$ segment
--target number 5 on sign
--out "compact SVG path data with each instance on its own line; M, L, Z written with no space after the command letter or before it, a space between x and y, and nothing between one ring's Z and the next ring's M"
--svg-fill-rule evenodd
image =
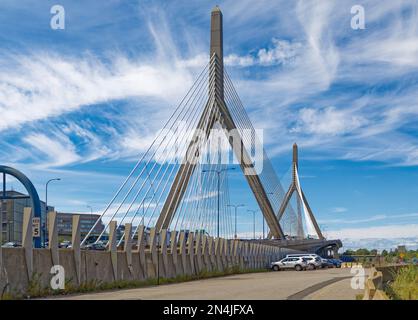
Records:
M35 237L36 238L41 236L40 227L40 218L38 217L34 217L32 220L32 231L33 237Z

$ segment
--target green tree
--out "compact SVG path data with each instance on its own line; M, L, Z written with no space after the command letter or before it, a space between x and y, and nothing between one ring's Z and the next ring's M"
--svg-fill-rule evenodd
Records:
M358 255L370 255L370 251L369 250L365 248L360 248L362 249L358 249L355 254Z

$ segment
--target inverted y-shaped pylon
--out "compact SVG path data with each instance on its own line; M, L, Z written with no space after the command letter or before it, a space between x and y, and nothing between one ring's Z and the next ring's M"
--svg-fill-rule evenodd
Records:
M168 228L173 217L179 206L187 188L188 183L195 169L197 161L201 155L198 140L202 138L200 133L204 131L206 140L209 138L210 132L216 122L222 123L224 129L229 132L233 131L237 132L237 128L229 109L224 99L224 74L223 51L223 33L222 14L220 9L216 6L212 11L211 16L210 60L209 83L209 98L198 123L195 134L190 142L185 156L174 179L167 197L155 226L158 232ZM284 237L284 234L276 216L274 210L259 176L243 143L240 136L241 142L241 148L237 148L237 143L228 139L236 157L239 161L240 166L262 212L270 229L271 235L275 238L279 239Z
M277 217L278 221L280 221L285 211L289 204L291 198L294 192L297 194L298 206L301 202L304 212L307 212L308 217L307 217L310 221L306 221L307 225L311 222L314 229L319 239L324 239L324 238L315 218L309 205L305 195L301 187L298 174L298 147L296 143L293 146L293 151L292 174L292 180L288 190L285 196L278 212ZM298 236L299 235L303 234L302 223L300 215L300 211L298 207ZM271 234L268 236L271 237Z

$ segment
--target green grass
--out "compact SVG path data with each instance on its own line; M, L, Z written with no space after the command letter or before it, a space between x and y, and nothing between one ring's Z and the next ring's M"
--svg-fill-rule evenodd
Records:
M97 280L92 280L85 282L78 286L73 284L72 279L66 279L65 289L61 290L53 290L48 287L42 287L40 284L40 275L36 274L33 275L31 280L29 283L26 295L8 294L3 296L3 300L10 299L23 299L38 298L50 296L88 293L121 289L130 289L159 285L185 282L190 281L224 276L237 274L261 272L266 272L266 269L257 269L243 270L235 266L222 271L208 271L204 270L194 275L182 275L171 278L152 278L144 280L121 280L110 282L104 282Z
M386 291L389 296L393 299L400 300L418 300L418 266L414 265L409 266L404 268L399 269L395 276L393 281L387 286Z
M363 300L364 294L356 294L355 299L358 300Z

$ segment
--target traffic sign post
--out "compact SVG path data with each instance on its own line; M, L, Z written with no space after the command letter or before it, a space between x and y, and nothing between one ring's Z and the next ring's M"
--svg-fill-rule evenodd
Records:
M41 226L40 217L33 217L32 222L32 232L33 238L37 238L41 237Z

